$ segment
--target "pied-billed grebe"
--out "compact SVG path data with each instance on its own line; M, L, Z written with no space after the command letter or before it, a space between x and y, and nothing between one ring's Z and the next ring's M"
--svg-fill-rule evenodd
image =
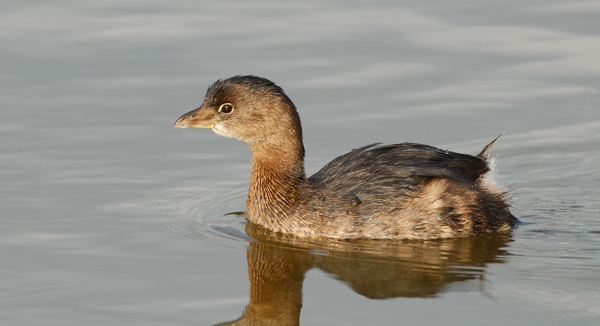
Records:
M215 82L208 90L203 103L200 107L181 116L174 125L181 128L209 128L219 135L239 139L252 150L252 171L246 207L246 218L271 230L305 237L310 236L344 239L430 239L463 237L487 234L510 229L518 220L509 212L506 194L483 176L490 170L486 158L493 141L476 156L456 153L425 145L409 143L379 146L375 144L361 147L335 159L309 178L304 175L304 151L300 119L295 106L282 89L269 80L254 76L236 76Z

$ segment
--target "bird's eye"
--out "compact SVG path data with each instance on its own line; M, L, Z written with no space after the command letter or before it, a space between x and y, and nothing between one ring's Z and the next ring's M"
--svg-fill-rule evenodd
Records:
M229 103L225 103L220 106L218 111L222 113L224 113L228 114L234 111L234 106L233 105Z

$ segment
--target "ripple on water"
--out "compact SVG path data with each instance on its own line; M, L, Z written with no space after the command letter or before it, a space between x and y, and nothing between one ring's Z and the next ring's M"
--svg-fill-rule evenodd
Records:
M171 199L168 205L169 215L163 226L167 230L186 237L225 246L238 246L240 242L245 242L252 239L247 236L244 230L246 224L245 215L245 201L247 190L242 184L217 184L210 188L200 189L194 187L180 188L176 190L177 196Z

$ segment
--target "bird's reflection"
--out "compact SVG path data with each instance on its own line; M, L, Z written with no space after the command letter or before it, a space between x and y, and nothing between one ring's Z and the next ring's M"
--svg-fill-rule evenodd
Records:
M432 297L444 292L463 289L459 287L450 287L451 284L464 284L466 280L484 279L486 265L490 263L503 263L501 257L507 255L505 248L510 239L510 233L503 233L480 237L431 241L329 241L319 242L273 233L249 221L246 229L247 233L258 241L251 241L247 252L250 293L249 303L238 320L217 325L299 325L300 312L302 304L302 286L305 273L313 267L319 268L351 286L355 292L368 298L377 299L400 297ZM466 289L471 290L467 284Z

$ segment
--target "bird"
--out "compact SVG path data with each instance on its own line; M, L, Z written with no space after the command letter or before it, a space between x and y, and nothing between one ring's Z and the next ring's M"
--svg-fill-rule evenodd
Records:
M478 236L511 230L519 220L510 212L509 194L489 177L490 167L489 150L498 138L491 142L476 156L449 151L426 145L406 142L388 145L377 143L360 147L336 158L310 177L306 176L304 165L305 151L300 117L294 104L281 87L266 78L250 75L238 75L218 80L209 87L201 106L181 116L174 125L179 128L209 128L218 135L240 140L250 148L252 157L250 181L246 203L246 219L271 231L294 236L344 240L361 239L392 240L412 239L429 240Z

